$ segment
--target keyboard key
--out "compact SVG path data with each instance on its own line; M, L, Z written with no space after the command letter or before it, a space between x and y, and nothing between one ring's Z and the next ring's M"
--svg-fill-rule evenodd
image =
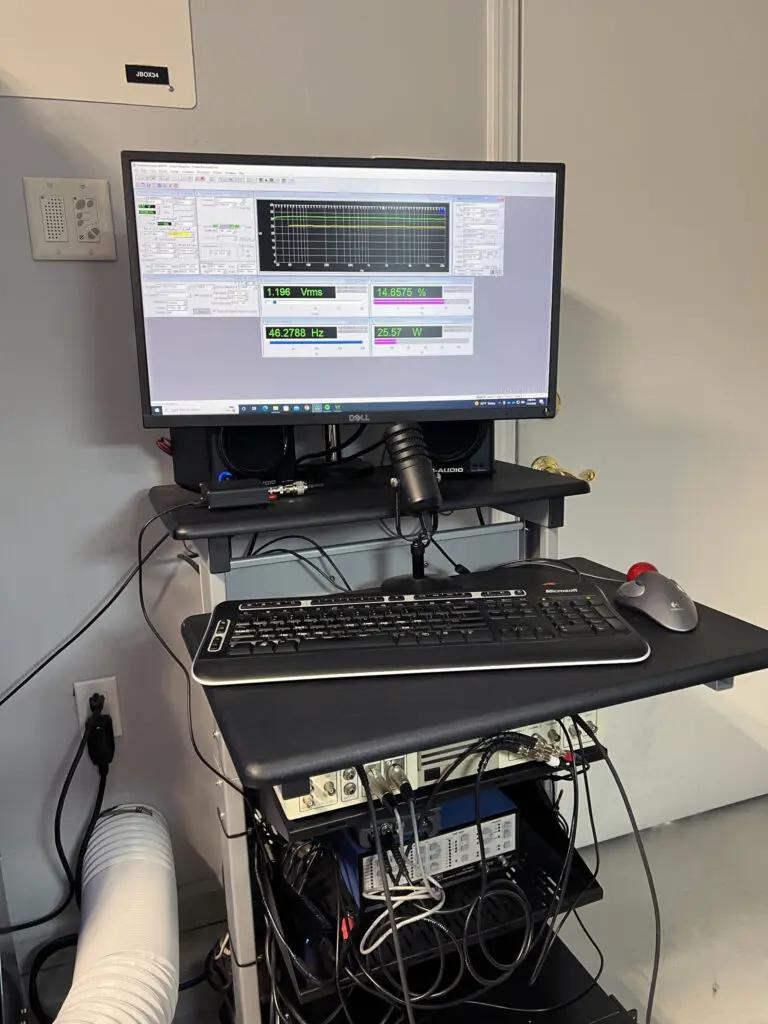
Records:
M628 627L619 619L606 619L605 622L610 625L616 633L628 634L630 631Z
M600 605L595 608L603 618L615 618L615 614L614 609L610 607L605 605Z
M594 635L592 628L589 624L583 623L579 624L573 624L558 627L561 636L590 636Z
M610 635L615 632L614 628L608 623L603 622L592 625L592 628L594 633L598 635Z
M487 628L479 628L477 629L470 629L466 631L466 636L467 642L474 643L489 642L493 642L495 639L493 632Z
M466 641L463 632L453 630L441 634L440 640L444 644L462 644Z
M351 636L342 641L344 649L349 649L379 647L389 647L394 645L394 638L390 635L381 633L377 634L371 634L365 635Z
M414 634L398 634L396 637L398 648L411 646L414 647L418 646L418 637Z
M235 644L230 644L227 650L227 655L232 656L246 656L251 654L253 649L251 643L237 643Z
M299 653L308 653L320 651L328 651L333 649L337 649L337 645L336 641L328 637L313 637L301 641L299 648Z
M277 606L284 607L301 607L301 599L287 599L277 598L275 599L267 599L256 601L251 601L241 602L238 607L240 611L251 611L269 609Z

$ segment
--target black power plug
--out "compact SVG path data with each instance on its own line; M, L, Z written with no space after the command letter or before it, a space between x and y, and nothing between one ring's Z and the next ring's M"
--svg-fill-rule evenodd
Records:
M90 715L86 726L87 732L87 746L89 757L100 773L106 774L114 757L115 749L115 740L112 719L110 715L103 713L104 699L103 694L93 694L89 700Z

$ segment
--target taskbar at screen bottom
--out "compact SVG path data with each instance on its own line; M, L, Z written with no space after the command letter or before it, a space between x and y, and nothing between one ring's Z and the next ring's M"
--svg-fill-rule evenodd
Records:
M543 409L547 407L547 396L528 396L524 397L454 400L446 400L354 403L324 402L298 403L271 402L267 403L209 402L191 403L171 402L151 405L151 416L164 418L206 416L293 415L351 415L359 413L396 413L454 411L488 409L509 409L513 408Z

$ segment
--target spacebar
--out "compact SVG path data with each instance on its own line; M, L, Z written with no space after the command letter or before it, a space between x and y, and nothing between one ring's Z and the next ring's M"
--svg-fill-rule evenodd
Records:
M305 640L301 642L298 649L299 653L322 651L341 651L365 648L391 648L395 646L394 636L387 634L373 634L366 636L352 636L339 639L325 640Z

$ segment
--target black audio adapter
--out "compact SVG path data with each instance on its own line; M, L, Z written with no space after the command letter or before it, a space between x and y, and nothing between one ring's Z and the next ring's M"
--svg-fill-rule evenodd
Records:
M200 484L200 491L203 504L212 510L251 507L263 507L283 497L298 497L323 485L299 480L286 484L266 484L250 479L238 479L227 479Z

